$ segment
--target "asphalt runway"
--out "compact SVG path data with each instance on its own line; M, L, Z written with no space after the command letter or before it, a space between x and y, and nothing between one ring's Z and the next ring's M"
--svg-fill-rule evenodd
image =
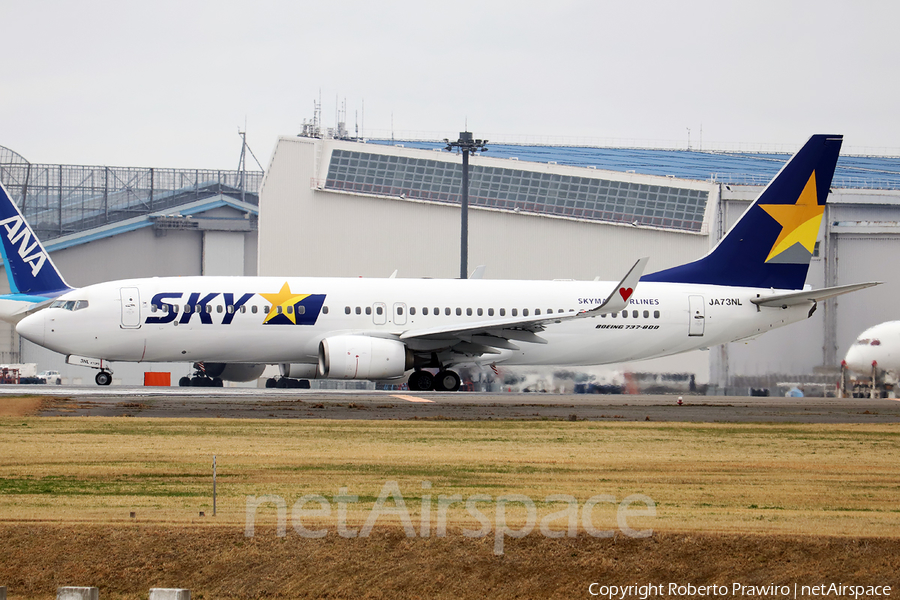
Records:
M400 420L431 419L476 420L503 419L534 420L645 421L816 423L900 423L900 401L892 399L862 399L759 397L683 396L683 404L679 406L675 395L601 395L521 393L395 392L237 388L186 388L27 386L0 387L0 404L5 396L41 395L43 399L40 416L130 416L170 418L301 418Z

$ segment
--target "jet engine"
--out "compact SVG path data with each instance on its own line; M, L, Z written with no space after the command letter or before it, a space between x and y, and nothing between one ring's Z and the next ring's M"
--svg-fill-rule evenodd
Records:
M402 377L405 372L413 367L413 353L400 341L357 335L344 335L325 338L320 343L318 368L320 377L339 379L389 379Z
M204 365L205 373L211 378L218 378L222 380L241 382L247 382L255 380L261 376L266 366L265 364L225 363L212 363L206 362Z
M321 376L318 373L318 364L300 363L283 363L279 365L280 374L282 377L298 379L314 379Z

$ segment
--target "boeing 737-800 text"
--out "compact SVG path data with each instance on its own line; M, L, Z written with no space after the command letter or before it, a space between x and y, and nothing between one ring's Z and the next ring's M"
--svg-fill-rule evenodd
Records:
M809 317L820 300L875 284L869 283L814 290L803 288L842 141L841 136L814 135L785 166L715 248L700 260L640 277L648 259L640 259L620 282L246 277L171 277L123 280L72 289L66 283L4 189L0 204L0 239L12 293L0 298L0 316L17 323L17 332L30 341L68 356L70 362L98 368L97 384L111 382L108 361L164 361L204 363L206 373L219 379L246 381L259 377L266 364L280 364L283 375L290 378L397 379L407 375L411 390L457 390L461 381L454 368L463 365L595 365L663 356L748 338Z

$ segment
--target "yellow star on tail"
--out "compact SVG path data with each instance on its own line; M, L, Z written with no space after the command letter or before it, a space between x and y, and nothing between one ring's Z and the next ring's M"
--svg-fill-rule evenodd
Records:
M274 294L267 294L261 293L258 294L273 304L263 323L268 322L279 313L277 308L281 307L281 314L284 314L292 323L296 324L296 317L293 308L288 312L287 307L292 307L297 303L310 295L308 294L293 294L290 289L287 281L278 293Z
M767 258L766 262L798 243L812 253L814 249L816 240L824 211L824 205L818 205L815 176L813 172L795 204L769 204L760 206L781 225L782 229Z

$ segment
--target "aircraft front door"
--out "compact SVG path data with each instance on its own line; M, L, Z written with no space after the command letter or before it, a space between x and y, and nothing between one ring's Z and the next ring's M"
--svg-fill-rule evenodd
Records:
M121 327L129 329L140 328L141 323L139 290L135 287L124 287L120 288L121 308Z
M689 316L690 320L689 327L689 336L703 336L705 329L705 302L703 296L695 295L689 296Z

